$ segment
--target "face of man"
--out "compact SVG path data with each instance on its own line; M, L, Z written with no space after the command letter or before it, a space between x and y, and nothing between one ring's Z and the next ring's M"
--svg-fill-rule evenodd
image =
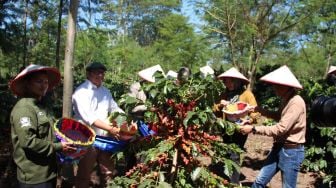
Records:
M104 80L105 72L103 69L95 69L97 70L93 70L87 71L87 76L88 80L89 80L95 85L98 87L100 87L102 84Z

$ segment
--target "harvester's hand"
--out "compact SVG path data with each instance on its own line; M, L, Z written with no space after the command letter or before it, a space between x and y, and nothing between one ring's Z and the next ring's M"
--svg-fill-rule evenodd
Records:
M120 128L112 126L110 126L112 127L108 130L112 137L117 138L115 139L119 140L120 134Z
M66 142L62 142L62 151L66 153L76 152L74 151L78 150L73 146L73 144Z

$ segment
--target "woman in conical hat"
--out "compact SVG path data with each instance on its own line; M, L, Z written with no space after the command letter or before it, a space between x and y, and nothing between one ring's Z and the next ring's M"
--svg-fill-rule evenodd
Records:
M218 78L222 80L224 83L227 90L226 97L227 99L232 100L231 102L243 101L253 106L254 106L258 105L251 91L245 87L249 82L249 81L243 74L239 72L236 68L233 67L218 76Z
M336 72L336 66L330 66L328 71L328 75L331 74L335 74Z
M48 83L45 89L41 91L42 93L37 94L39 98L43 97L47 91L51 91L60 81L60 75L59 71L55 68L31 64L24 69L10 82L9 86L12 92L16 95L21 97L29 95L37 95L33 93L35 92L39 92L30 90L35 88L31 88L28 81L30 81L30 77L32 77L38 73L45 73L47 76Z
M207 66L200 67L200 73L203 78L207 77L208 75L212 77L213 77L214 73L214 71L209 65L205 65Z
M144 121L144 115L147 110L147 108L145 104L144 104L147 99L146 93L144 92L142 88L143 84L148 83L154 83L156 80L155 76L154 76L156 72L160 72L165 78L165 74L162 68L159 64L152 66L144 69L138 72L138 76L142 79L141 80L132 84L131 85L129 90L128 95L135 98L139 101L140 104L136 106L128 112L136 122L138 126L141 135L145 136L157 134L152 130L150 130L148 126ZM128 169L132 168L135 164L136 162L136 158L134 153L129 153L126 157L126 168Z
M246 89L246 85L249 83L249 80L235 68L233 67L218 76L218 80L219 79L223 81L226 88L226 91L222 94L221 99L220 106L224 106L230 103L238 102L239 101L247 103L252 106L256 106L258 104L257 103L253 94L250 89Z
M330 66L328 71L326 79L328 84L331 85L336 85L336 66Z
M31 64L18 74L10 83L10 88L13 93L21 98L19 100L15 105L11 112L10 118L11 126L11 137L13 145L13 159L17 166L17 176L19 183L19 187L56 187L56 174L57 170L56 165L56 151L70 152L75 151L75 148L71 147L70 144L53 141L55 139L52 127L52 119L48 110L45 104L41 102L47 91L51 91L60 81L60 72L55 68Z
M156 72L160 72L165 78L165 74L161 66L159 65L154 65L156 66L152 66L148 68L142 70L138 72L139 77L146 81L153 83L155 82L155 78L154 75Z
M138 72L138 76L142 79L138 82L134 82L136 83L131 84L130 89L128 93L131 96L139 100L144 104L147 98L147 97L145 93L141 88L144 83L153 83L155 82L155 78L154 76L156 72L162 73L162 74L165 78L165 74L162 68L159 64L152 66L142 70ZM136 117L140 116L139 117L143 118L144 113L147 109L145 105L141 104L132 109L132 110L130 113L134 115Z
M282 187L296 187L297 177L302 162L304 158L304 149L306 126L306 110L305 103L301 96L296 94L296 89L302 89L302 86L287 66L283 66L262 77L260 80L272 85L275 92L281 99L281 106L277 112L270 112L260 108L256 108L261 112L262 115L275 119L278 123L272 126L256 126L256 127L249 125L243 126L239 129L242 133L247 134L252 132L256 134L271 136L274 138L274 144L272 149L265 162L266 165L262 168L252 187L265 187L276 173L280 170L282 175L283 183Z
M217 104L215 104L213 109L217 116L223 116L222 108L223 108L231 103L233 104L239 102L243 102L248 104L251 106L256 106L257 104L256 100L252 92L248 89L246 89L246 86L249 82L247 78L236 69L233 67L218 76L218 79L222 80L227 89L222 93L221 97L221 101ZM242 149L244 149L244 146L247 139L247 135L244 135L236 131L233 135L223 135L223 140L227 143L234 143L238 145ZM256 119L251 117L257 117L257 114L253 114L251 113L246 115L246 112L242 117L238 116L239 117L232 117L227 115L224 117L228 120L241 124L250 124ZM231 182L239 184L240 173L234 169L232 176L230 178ZM240 163L240 159L239 155L232 154L230 158L238 164Z

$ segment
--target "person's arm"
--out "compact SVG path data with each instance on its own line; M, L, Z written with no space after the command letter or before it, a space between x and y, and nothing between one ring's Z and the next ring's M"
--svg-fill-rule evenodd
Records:
M119 136L120 128L116 127L117 126L112 126L112 124L109 124L99 119L95 120L97 121L94 121L92 125L96 127L107 131L113 136L117 138L119 138Z
M300 106L296 104L291 104L293 105L289 106L287 111L286 112L277 124L273 126L256 126L256 127L248 125L240 127L240 131L243 133L247 134L253 131L254 129L255 133L256 133L269 136L278 136L285 135L292 127L298 119L302 112Z
M89 97L84 97L88 94L84 91L86 90L82 90L78 89L73 95L72 100L74 108L75 113L80 115L81 118L90 125L107 131L113 136L117 138L119 137L119 128L115 127L114 127L110 124L104 121L99 119L95 112L91 110L90 106L91 100Z

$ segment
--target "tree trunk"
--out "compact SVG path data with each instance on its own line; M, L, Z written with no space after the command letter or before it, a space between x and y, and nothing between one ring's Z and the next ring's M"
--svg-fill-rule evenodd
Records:
M55 64L58 69L60 69L60 53L59 55L60 48L61 32L61 28L62 24L61 26L62 14L63 4L63 0L60 0L59 8L58 23L57 34L56 51L56 60Z
M76 26L77 14L78 10L79 0L70 0L70 6L68 20L67 38L66 43L65 53L64 72L64 77L63 98L63 112L62 116L65 117L71 117L72 109L72 105L71 98L73 91L73 76L72 72L73 62L73 55L75 42Z
M28 11L29 7L28 9L29 4L28 6L29 1L27 0L25 2L25 8L24 23L24 29L23 44L24 49L23 56L23 67L27 66L26 65L27 59L27 23Z

